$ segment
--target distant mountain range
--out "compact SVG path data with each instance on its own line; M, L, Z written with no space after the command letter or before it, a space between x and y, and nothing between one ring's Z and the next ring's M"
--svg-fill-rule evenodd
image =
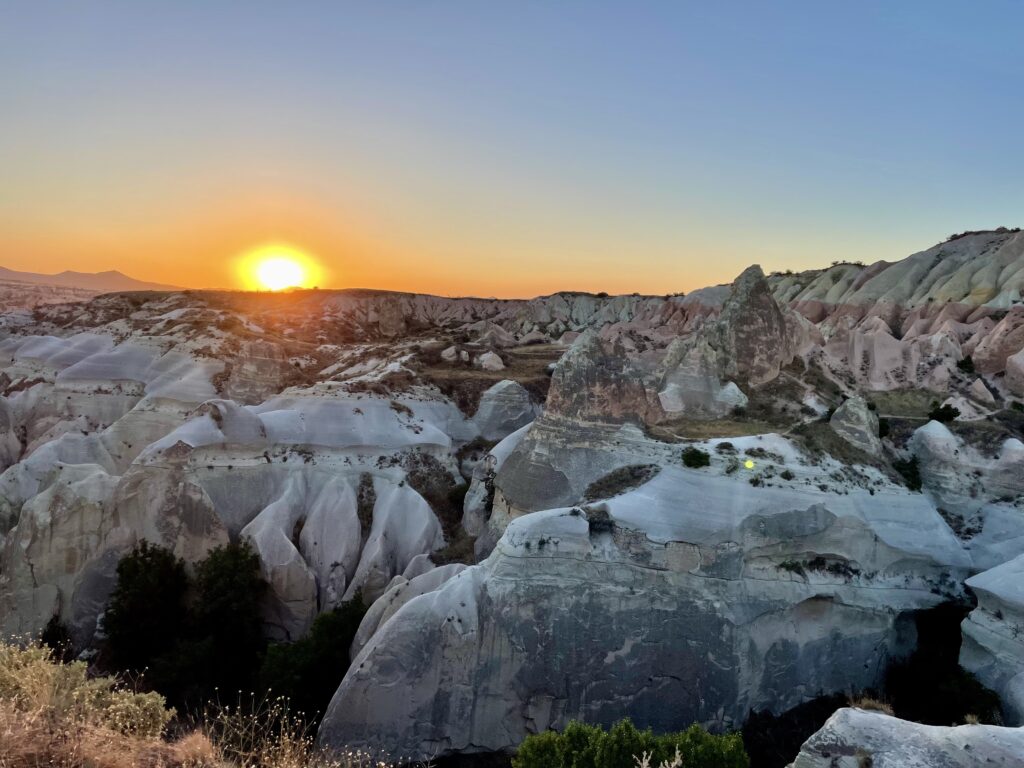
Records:
M137 280L114 270L95 273L86 273L67 270L57 274L44 274L18 271L0 267L0 280L77 289L100 293L120 291L157 291L180 290L181 287Z

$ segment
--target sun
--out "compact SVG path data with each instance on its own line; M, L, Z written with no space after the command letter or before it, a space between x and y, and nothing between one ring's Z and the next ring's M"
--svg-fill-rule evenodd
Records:
M320 274L319 267L314 259L299 249L289 245L273 244L252 249L243 255L239 262L239 273L244 285L250 290L281 291L292 288L301 288L315 286Z
M271 257L260 262L256 268L256 276L260 283L269 290L274 291L282 290L286 288L302 286L305 278L304 270L298 262L285 257Z

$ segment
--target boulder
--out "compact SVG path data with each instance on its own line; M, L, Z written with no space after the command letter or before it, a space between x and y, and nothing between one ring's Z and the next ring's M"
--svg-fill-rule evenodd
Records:
M532 401L529 393L520 383L510 380L504 380L494 385L483 393L473 421L481 436L488 440L500 440L534 420L539 410Z
M991 406L995 404L995 399L991 391L986 385L983 379L977 378L970 386L968 390L969 396L974 400L985 405ZM1024 371L1024 366L1021 370Z
M1010 393L1019 397L1024 397L1024 349L1022 349L1015 354L1006 358L1006 375L1004 381L1007 388Z
M496 353L492 351L488 351L478 356L474 363L483 370L492 371L499 371L504 369L505 365L501 357Z
M824 726L804 743L791 768L1016 768L1024 763L1024 729L986 725L932 726L906 721L878 712L844 707L831 716Z
M829 424L833 431L850 444L872 455L879 456L882 451L882 444L878 435L879 429L879 422L876 414L868 406L867 402L862 397L852 397L843 402L832 415Z

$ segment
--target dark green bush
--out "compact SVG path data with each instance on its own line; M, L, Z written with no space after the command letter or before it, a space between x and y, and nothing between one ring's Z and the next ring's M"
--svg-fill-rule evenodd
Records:
M705 451L695 447L691 446L682 451L682 461L685 466L691 468L696 468L705 467L710 465L710 455Z
M678 747L685 768L747 768L749 763L740 734L712 735L696 724L684 731L656 736L650 729L640 731L627 719L616 723L607 733L600 727L571 722L561 734L550 731L529 737L522 743L512 763L513 768L636 768L636 758L645 753L651 754L653 766L673 758Z
M922 488L922 479L920 475L919 464L917 457L915 456L907 460L893 460L893 467L902 477L906 486L913 491L920 491Z
M316 618L308 635L293 643L272 644L268 649L259 674L260 687L276 696L280 695L288 698L292 712L302 713L308 722L318 722L350 665L349 650L367 608L358 592L354 599Z
M194 580L188 577L183 562L166 549L143 542L118 563L118 581L109 604L105 624L107 635L105 659L112 671L144 674L144 682L164 695L177 708L196 706L220 693L232 699L238 691L251 691L266 646L262 635L261 602L266 586L259 572L259 559L246 541L213 549L196 567Z
M967 355L957 362L957 368L961 371L968 374L975 374L975 367L971 355Z
M1017 401L1013 401L1011 404L1011 409L1020 412L1024 411L1024 403Z
M940 406L936 404L928 414L929 419L941 422L946 423L956 420L961 414L960 410L953 406L948 404Z
M74 650L72 638L66 626L60 620L55 614L48 622L41 633L39 639L40 644L50 649L53 653L53 658L58 661L68 663L74 659Z
M888 436L891 432L891 424L888 418L879 418L879 422L878 433L879 438L884 438Z
M121 559L117 567L117 582L110 599L104 619L104 628L107 636L106 653L109 664L118 671L141 672L157 658L170 651L186 623L186 598L189 582L183 561L166 549L154 546L144 540Z

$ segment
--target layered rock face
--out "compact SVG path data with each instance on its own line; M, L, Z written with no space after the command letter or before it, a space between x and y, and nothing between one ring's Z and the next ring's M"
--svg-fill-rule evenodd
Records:
M1008 725L1024 725L1024 555L968 579L966 584L978 598L978 606L963 623L963 642L960 659L961 666L974 674L984 684L999 693L1004 705L1004 715Z
M1009 768L1021 765L1024 760L1024 729L982 725L965 725L953 727L928 726L902 720L877 712L845 708L836 712L817 733L806 742L790 768L950 768Z
M579 719L610 724L627 713L639 723L667 731L697 721L713 728L737 727L751 709L781 711L823 691L874 686L889 659L906 653L916 641L910 613L956 596L970 558L926 499L878 481L871 489L847 489L846 495L807 490L806 480L823 480L831 469L802 464L784 439L734 441L740 450L760 448L782 456L797 476L778 487L737 486L723 458L707 471L668 465L649 482L601 503L535 513L513 519L488 559L398 609L362 648L326 715L320 738L327 744L368 746L385 742L413 758L459 751L509 749L528 734ZM406 691L399 703L390 691Z
M834 413L830 419L830 426L838 435L851 444L869 454L878 455L882 452L882 443L878 436L879 424L877 416L872 412L863 398L856 397L846 400Z

